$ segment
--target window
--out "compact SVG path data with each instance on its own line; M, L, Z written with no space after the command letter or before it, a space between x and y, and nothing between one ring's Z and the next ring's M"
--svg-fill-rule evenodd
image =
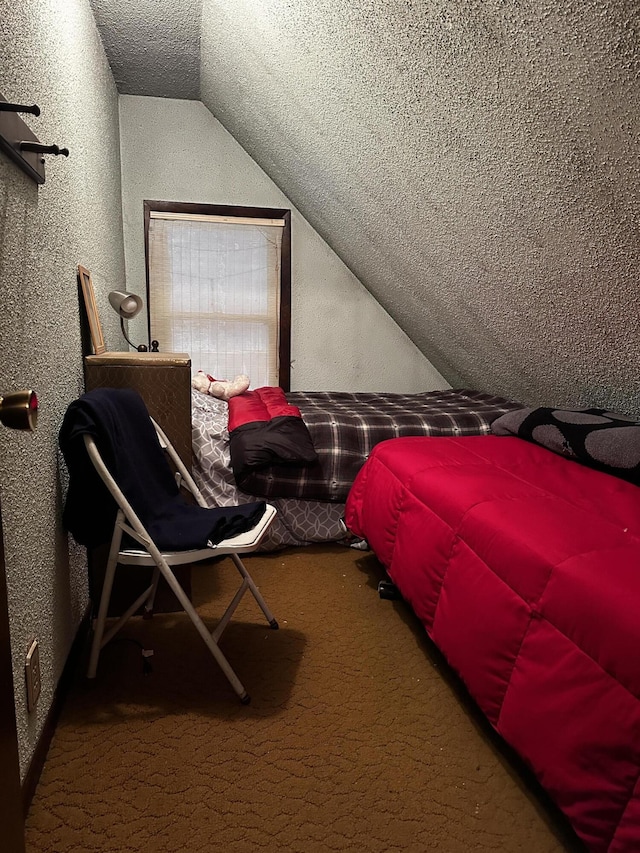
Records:
M242 372L249 375L252 388L276 384L289 391L290 377L290 307L291 303L290 210L144 201L144 212L149 338L158 340L162 351L189 352L194 370L200 369L218 379L231 379Z

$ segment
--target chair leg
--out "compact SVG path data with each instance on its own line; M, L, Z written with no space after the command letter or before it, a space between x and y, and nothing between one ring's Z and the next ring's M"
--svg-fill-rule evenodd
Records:
M154 605L159 583L160 575L160 571L156 566L153 572L151 588L150 594L144 607L144 618L152 618Z
M119 510L114 530L105 573L97 618L94 629L87 674L88 679L95 678L97 669L98 660L102 644L108 608L112 590L120 545L123 532L119 523L124 516L121 510Z
M158 552L160 559L159 567L162 574L184 609L189 616L193 624L215 659L243 704L248 704L250 697L221 650L209 631L173 573Z
M264 614L269 624L272 629L279 629L278 623L248 571L240 558L236 553L230 554L237 568Z

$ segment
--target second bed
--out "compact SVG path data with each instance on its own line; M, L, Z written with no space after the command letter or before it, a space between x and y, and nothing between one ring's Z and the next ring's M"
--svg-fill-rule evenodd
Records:
M278 515L262 548L266 550L324 542L344 541L345 535L341 521L347 496L354 479L375 445L384 440L409 436L476 435L489 433L493 421L502 414L522 405L501 397L473 390L443 390L412 394L326 392L286 392L287 401L298 408L311 437L318 459L314 464L304 466L276 465L256 471L238 488L231 466L227 403L194 389L192 395L193 472L197 483L204 496L212 505L229 506L264 498L277 507Z

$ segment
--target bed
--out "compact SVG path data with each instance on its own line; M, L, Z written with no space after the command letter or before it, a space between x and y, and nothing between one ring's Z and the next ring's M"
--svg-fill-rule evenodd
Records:
M614 435L610 414L597 409L571 413L520 409L494 421L492 435L470 437L402 438L377 444L357 476L346 502L346 524L354 534L367 540L401 594L464 683L492 726L522 757L569 820L579 838L592 853L629 853L640 850L640 565L640 426L621 420ZM574 440L570 430L576 426L583 433Z
M299 410L318 457L314 464L259 467L244 479L240 490L233 472L230 455L229 406L224 401L193 388L192 398L193 471L197 483L206 499L221 507L266 498L278 508L278 516L262 549L266 550L314 543L345 541L342 522L346 498L356 475L377 443L389 438L414 435L475 435L489 432L493 421L503 413L519 408L519 404L501 397L473 390L444 390L413 394L354 393L338 392L287 392L286 401Z

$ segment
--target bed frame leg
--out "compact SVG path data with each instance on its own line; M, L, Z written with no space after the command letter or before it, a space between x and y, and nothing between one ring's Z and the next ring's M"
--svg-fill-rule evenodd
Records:
M390 600L397 600L401 598L401 596L396 586L390 581L383 581L378 582L378 591L380 598Z

